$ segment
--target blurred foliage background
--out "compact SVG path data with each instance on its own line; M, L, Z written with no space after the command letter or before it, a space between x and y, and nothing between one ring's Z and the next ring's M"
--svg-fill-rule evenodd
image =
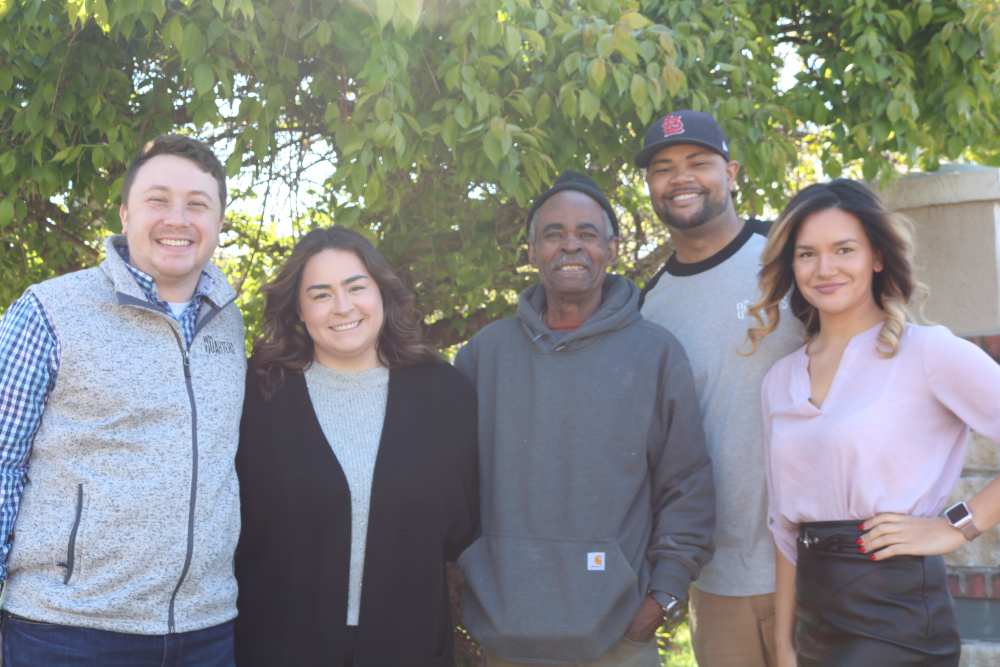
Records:
M184 132L208 141L227 164L232 200L219 259L240 291L250 337L259 329L261 287L301 234L316 225L343 224L370 236L415 289L432 340L443 349L453 348L486 323L511 312L517 293L535 278L525 266L524 216L532 198L566 168L589 171L621 210L623 240L617 271L643 283L669 253L669 237L649 209L641 174L631 163L645 127L657 114L682 107L713 112L729 135L733 157L743 164L736 203L744 216L770 216L802 183L843 174L885 181L910 169L932 170L943 161L971 161L1000 166L1000 3L992 0L732 0L714 3L677 0L0 0L0 276L0 310L35 281L96 263L102 237L119 229L117 210L124 167L145 141L162 132ZM693 665L682 628L664 664Z
M684 107L712 111L730 135L733 156L743 164L737 205L746 216L771 215L802 182L843 173L885 179L910 168L932 169L943 159L1000 164L1000 6L989 0L863 0L698 2L694 0L268 0L0 0L0 308L33 282L96 262L102 237L118 228L116 209L125 165L147 139L177 130L209 141L225 161L234 191L222 261L240 288L252 335L260 314L259 287L301 233L316 225L345 224L370 236L414 286L432 339L443 349L461 342L487 322L510 312L517 292L532 281L523 241L524 214L532 198L566 168L589 170L622 211L624 244L618 270L642 283L665 259L670 240L648 207L640 172L631 163L645 126L660 112Z

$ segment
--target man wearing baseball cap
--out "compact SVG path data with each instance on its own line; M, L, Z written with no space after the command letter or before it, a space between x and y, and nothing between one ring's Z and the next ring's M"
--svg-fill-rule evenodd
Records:
M638 310L639 290L630 280L606 273L617 254L618 226L615 211L592 179L569 171L537 198L527 218L530 262L538 269L540 283L521 293L516 316L493 323L476 335L458 354L455 365L475 383L478 392L482 535L459 559L467 584L463 607L464 624L485 649L488 667L567 663L584 667L659 667L654 631L667 619L675 620L690 583L710 556L714 509L713 486L690 371L681 345L663 328L643 320Z
M759 667L776 665L774 638L774 552L767 524L765 462L763 456L759 390L764 374L775 361L800 346L804 335L795 317L782 318L779 328L753 356L742 356L748 326L747 307L757 300L757 277L768 224L739 219L732 198L740 165L731 159L726 134L710 114L685 109L666 114L648 127L635 163L644 170L654 212L668 228L675 252L643 291L642 315L672 332L684 346L691 363L717 488L717 520L714 557L691 588L690 601L694 649L700 667Z

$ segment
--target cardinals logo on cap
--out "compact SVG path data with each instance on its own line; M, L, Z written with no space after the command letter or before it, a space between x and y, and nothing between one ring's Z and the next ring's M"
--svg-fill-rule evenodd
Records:
M663 121L662 128L664 137L667 137L683 133L685 130L682 118L678 115L666 115Z

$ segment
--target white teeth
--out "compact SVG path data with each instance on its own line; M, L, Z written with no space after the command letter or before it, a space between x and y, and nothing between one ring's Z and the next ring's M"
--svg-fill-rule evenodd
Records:
M566 265L558 268L559 271L586 271L585 267L581 265Z
M331 327L334 331L344 331L352 329L357 327L361 324L361 320L356 321L339 325L335 325Z
M695 198L701 196L697 193L686 193L677 195L671 198L675 201L684 201Z
M189 240L181 239L160 239L158 242L161 244L176 247L181 247L191 245L193 242Z

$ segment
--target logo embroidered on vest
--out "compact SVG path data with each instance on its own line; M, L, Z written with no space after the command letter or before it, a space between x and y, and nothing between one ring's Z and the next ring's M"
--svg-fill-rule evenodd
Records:
M236 352L235 347L232 342L223 340L218 340L210 336L206 336L203 340L205 352L209 354L217 355L220 354L235 354Z

